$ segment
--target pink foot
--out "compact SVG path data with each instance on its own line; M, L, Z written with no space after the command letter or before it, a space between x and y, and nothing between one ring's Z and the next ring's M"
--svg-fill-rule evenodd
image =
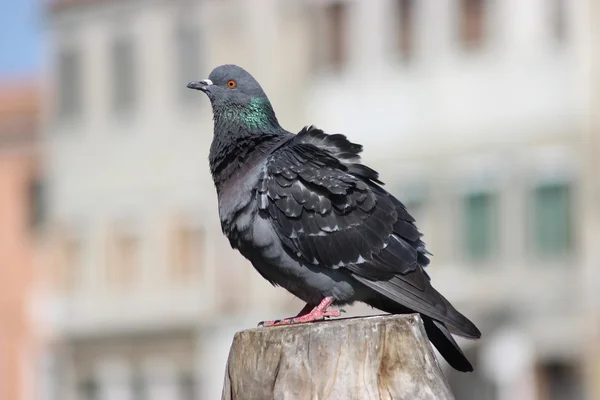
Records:
M325 297L319 305L311 310L308 304L303 308L297 316L280 320L266 321L259 323L259 326L263 326L265 327L272 326L289 325L309 322L322 320L328 317L339 317L342 313L338 310L334 310L328 311L327 308L333 303L334 299L330 297Z

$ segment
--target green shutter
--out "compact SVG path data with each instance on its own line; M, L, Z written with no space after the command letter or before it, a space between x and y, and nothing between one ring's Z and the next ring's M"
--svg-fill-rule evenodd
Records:
M534 193L534 208L533 212L534 224L534 236L536 250L539 254L546 255L554 255L569 252L572 242L572 232L570 188L567 184L552 184L538 187Z
M496 201L494 197L491 193L474 193L469 195L465 198L464 209L464 239L465 251L468 257L475 259L482 259L489 258L492 254L495 248L494 242L496 238L497 221L496 216Z

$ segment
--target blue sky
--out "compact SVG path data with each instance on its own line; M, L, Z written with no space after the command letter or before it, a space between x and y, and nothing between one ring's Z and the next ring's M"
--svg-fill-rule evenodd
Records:
M50 0L0 0L0 77L23 76L32 76L39 70L41 59L42 17L41 4Z

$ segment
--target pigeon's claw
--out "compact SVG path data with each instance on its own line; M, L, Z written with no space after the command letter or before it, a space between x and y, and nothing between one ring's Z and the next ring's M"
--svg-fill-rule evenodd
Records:
M341 312L338 310L332 310L328 311L313 311L300 317L296 317L288 318L280 320L264 321L259 323L259 327L279 326L286 325L290 325L303 323L323 320L327 318L333 317L337 317L341 316Z
M258 324L259 327L279 326L284 325L290 325L323 320L326 318L342 316L340 310L327 310L334 301L332 297L327 297L322 300L320 304L309 312L305 312L309 306L305 306L301 312L297 316L280 320L264 321Z
M314 310L311 312L303 316L297 317L290 319L292 320L291 324L302 323L323 320L332 317L340 317L342 313L338 310L320 311L322 310Z

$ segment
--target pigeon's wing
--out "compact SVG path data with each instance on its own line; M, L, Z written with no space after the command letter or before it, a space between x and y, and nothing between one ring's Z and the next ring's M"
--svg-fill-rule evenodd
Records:
M327 135L314 128L306 128L290 141L275 150L269 157L259 180L257 195L260 210L271 219L283 243L298 257L307 262L333 268L344 267L368 277L379 278L390 278L399 273L407 273L418 269L429 262L420 234L405 207L375 182L379 182L377 172L359 163L358 154L362 147L351 143L342 135ZM420 279L414 282L419 288L423 286Z
M403 204L380 186L377 173L361 163L358 154L361 150L360 146L349 142L343 135L327 135L313 127L305 129L288 142L271 153L259 180L257 199L262 216L270 219L287 252L303 262L326 267L347 269L355 278L388 298L447 324L454 331L461 331L462 320L454 315L452 306L430 285L429 278L423 268L429 262L421 235Z

